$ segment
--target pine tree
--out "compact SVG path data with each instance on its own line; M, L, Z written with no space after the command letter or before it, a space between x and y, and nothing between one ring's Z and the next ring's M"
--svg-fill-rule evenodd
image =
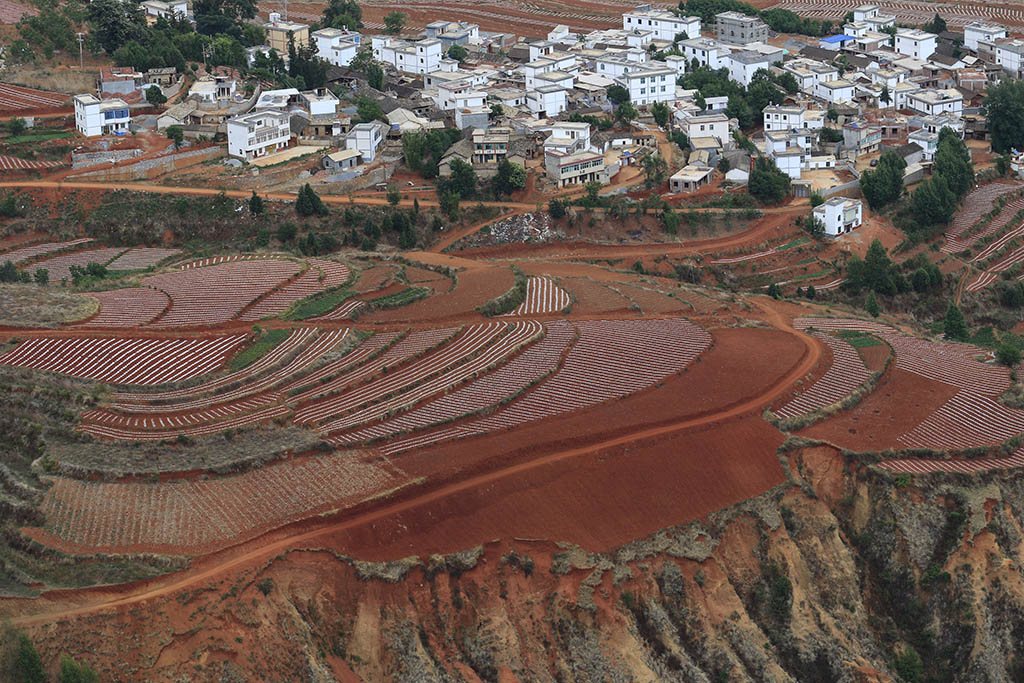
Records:
M18 641L15 657L14 668L16 679L28 683L45 683L48 679L42 664L41 659L34 645L25 633L19 632L17 636Z
M308 183L300 189L296 202L296 212L303 216L311 216L316 212L308 193L312 191Z
M868 313L873 317L877 318L881 313L880 306L874 291L870 291L865 308Z
M955 303L951 300L943 324L944 334L945 338L961 341L968 339L969 333L963 313Z
M249 200L248 204L250 213L253 216L261 215L264 210L264 204L262 198L253 189L252 195Z

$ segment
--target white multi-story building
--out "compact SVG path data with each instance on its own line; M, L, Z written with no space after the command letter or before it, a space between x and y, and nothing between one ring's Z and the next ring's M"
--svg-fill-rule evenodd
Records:
M645 69L624 74L614 80L629 92L631 102L635 105L646 105L658 102L667 102L675 99L675 72L667 67L650 67Z
M625 57L624 55L615 53L595 59L595 71L599 74L608 78L615 78L629 72L645 68L645 60L636 61Z
M709 38L697 38L681 42L679 46L688 62L696 59L700 65L716 69L727 67L727 57L733 50L729 46Z
M685 34L686 38L700 38L701 22L700 17L680 17L667 10L653 9L648 3L637 7L631 12L624 13L622 17L624 30L644 29L652 32L655 40L674 41L676 36L680 34Z
M583 122L557 122L548 128L552 133L544 142L545 150L552 149L567 154L590 149L590 124Z
M723 113L712 113L686 117L676 122L691 141L702 138L712 138L718 141L723 146L730 140L729 118Z
M565 53L550 53L546 56L540 57L525 64L521 68L525 82L525 86L528 91L538 85L537 78L544 74L556 71L560 71L568 73L574 73L578 70L576 56Z
M755 42L765 42L768 38L768 27L760 18L732 11L727 11L716 14L716 38L720 41L732 44L743 45Z
M269 109L260 111L254 111L231 118L226 121L229 154L234 157L249 161L287 148L291 136L290 123L290 113L281 109Z
M435 102L438 108L444 111L450 111L458 108L475 107L483 106L486 99L486 92L481 90L471 81L467 79L443 82L438 85L438 95Z
M922 89L918 84L908 80L897 84L896 86L890 89L890 93L892 100L891 106L896 109L902 109L907 108L908 99L913 94Z
M931 89L922 89L907 96L906 106L910 109L929 116L933 116L945 112L960 116L963 110L963 96L958 90L954 89L935 90Z
M543 86L527 92L526 101L527 108L539 118L556 117L567 109L567 91L559 86L555 85Z
M363 162L370 163L375 159L378 150L383 143L387 130L387 125L379 121L360 123L353 126L346 136L345 141L346 149L360 151Z
M548 177L555 182L558 187L564 187L598 180L605 168L603 154L584 150L569 154L564 154L554 150L550 150L545 153L545 167Z
M918 29L899 29L895 36L895 50L901 54L924 60L931 56L936 50L937 35Z
M91 94L82 94L74 96L75 121L77 130L84 136L89 137L122 133L128 131L131 120L130 110L127 103L118 98L102 100Z
M788 146L781 149L776 149L770 146L766 151L766 156L774 161L778 169L787 174L792 180L800 180L808 153L799 146Z
M156 23L157 18L163 18L169 20L175 19L180 20L189 18L188 5L187 0L145 0L139 3L139 7L143 9L147 17L147 23Z
M374 58L381 62L391 65L397 70L407 73L425 74L438 70L440 61L443 56L443 49L441 41L436 39L429 39L412 42L388 36L375 36L370 37Z
M319 56L330 63L339 66L348 66L357 53L361 43L361 38L360 34L342 29L326 28L312 32L311 37L315 42Z
M923 128L909 133L907 137L908 141L918 144L923 149L923 159L926 161L933 161L937 150L938 140L939 136L937 132L931 132Z
M1024 41L1017 39L1006 39L995 42L996 63L1001 66L1004 72L1018 79L1024 77L1024 45Z
M741 51L732 53L728 58L730 79L744 86L749 86L755 73L760 69L768 69L771 64L768 57L757 51Z
M908 69L896 66L874 69L869 67L865 72L872 82L879 85L888 87L890 91L899 84L908 80L910 73Z
M687 63L685 56L679 55L669 55L665 57L665 65L676 73L677 77L681 77L686 73Z
M815 96L830 104L837 104L853 101L855 89L855 84L849 81L842 79L816 83Z
M813 215L824 224L826 235L835 236L850 232L862 224L862 204L860 200L841 197L832 197L813 209Z
M783 63L782 70L794 76L801 92L810 95L816 95L818 82L829 82L838 79L838 70L832 66L819 61L805 58L799 58Z
M964 27L964 47L977 52L979 40L990 41L994 41L1006 38L1007 34L1006 28L1001 25L976 21L968 24Z
M795 129L810 128L806 115L808 111L806 107L797 105L767 105L763 111L763 128L765 132L782 131L790 131ZM817 118L814 122L821 126L821 119Z
M874 31L879 31L895 24L895 17L891 15L886 15L882 14L878 5L869 4L857 7L853 10L854 16L854 22L859 22L864 23L872 27Z

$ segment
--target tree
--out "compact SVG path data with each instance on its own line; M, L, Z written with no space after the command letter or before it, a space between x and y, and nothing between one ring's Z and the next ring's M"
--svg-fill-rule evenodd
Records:
M566 209L564 201L557 199L551 199L548 204L548 210L550 217L554 220L562 219L566 214Z
M773 160L761 157L756 160L755 166L749 177L748 186L750 194L760 201L766 203L778 203L784 200L789 191L790 185L790 179L788 175L778 169Z
M394 10L383 17L383 21L385 25L385 32L391 34L396 34L400 33L405 24L406 14Z
M816 290L813 284L810 284L805 291L805 297L809 300L814 300L816 297Z
M819 238L825 236L825 224L812 212L804 221L803 226L806 231L814 238Z
M999 345L996 350L996 358L999 363L1012 369L1021 363L1022 352L1019 346L1007 341Z
M585 200L592 206L596 205L600 202L599 194L603 186L599 181L589 181L584 184L585 196Z
M306 183L300 190L296 202L296 211L302 216L321 215L325 215L329 212L318 195L312 188L310 184ZM290 240L280 240L284 242Z
M778 299L782 297L782 292L780 287L777 283L773 282L768 286L767 290L767 294L774 299Z
M1012 148L1024 149L1024 81L1015 79L1003 79L998 85L989 88L983 104L987 114L988 127L990 132L992 149L997 153L1002 154L1008 153Z
M635 107L630 102L623 102L616 110L615 120L622 123L628 123L637 117L638 113Z
M880 101L887 106L892 102L892 98L887 84L883 84L883 87L879 97Z
M492 181L492 187L497 198L503 195L508 195L525 188L527 175L524 167L517 163L512 162L507 159L503 159L498 165L496 175Z
M16 636L16 645L13 666L16 681L26 683L46 683L48 677L43 667L41 659L34 645L24 632L18 632Z
M248 203L248 207L251 215L256 216L261 215L264 211L264 203L262 198L261 198L254 189Z
M280 224L277 229L276 234L277 240L283 244L291 243L296 238L298 231L296 224L290 221L287 221Z
M48 269L44 268L37 268L34 273L34 279L36 283L41 286L47 285L49 281L49 276Z
M14 117L6 122L5 127L11 137L15 137L21 134L26 129L27 125L25 119L20 117Z
M729 157L723 157L718 160L718 172L724 175L729 172L732 168L732 163L729 159Z
M950 301L943 323L944 336L948 339L959 341L966 341L969 337L969 333L964 316L960 308L952 301Z
M63 654L60 661L60 667L58 683L99 683L100 679L97 673L87 665L78 663L73 659Z
M947 25L944 19L936 12L931 22L922 26L923 30L931 33L938 34L945 32L947 29Z
M498 119L504 115L504 109L502 103L495 103L491 105L490 111L489 118L494 119Z
M890 151L883 154L880 158L876 168L863 171L860 180L860 187L865 198L872 209L877 210L896 200L901 196L904 187L903 180L906 162L899 154Z
M826 113L826 117L829 121L833 122L837 122L839 115L837 110L833 108L829 108Z
M90 29L89 37L107 53L112 54L122 45L143 38L145 31L145 22L138 4L123 3L119 0L95 0L86 6Z
M670 115L670 108L663 102L656 102L650 106L650 112L658 126L665 129L668 124Z
M180 126L174 125L168 127L165 132L166 137L173 142L176 150L179 149L184 138L184 129Z
M1007 154L1005 154L1000 156L996 159L995 166L997 173L1001 176L1006 176L1010 171L1012 167L1011 164L1011 157Z
M323 12L322 27L343 28L354 30L362 27L362 11L356 0L331 0Z
M469 54L468 50L464 47L457 44L452 44L447 51L447 56L452 59L456 60L461 63L466 60Z
M957 197L951 189L945 176L936 172L933 176L922 182L914 192L911 201L911 208L915 219L920 225L927 226L949 223L956 209Z
M360 123L367 123L383 118L383 111L380 105L374 100L364 95L358 97L356 101L357 109L357 115Z
M825 201L821 194L815 191L810 193L809 202L812 207L816 207L820 205Z
M460 199L459 194L451 191L439 192L439 204L441 211L453 221L458 219Z
M776 83L782 87L786 92L788 94L792 95L797 93L799 89L799 85L794 75L788 72L785 72L776 78Z
M880 306L874 291L871 291L865 305L865 309L871 316L876 318L879 317L881 311Z
M392 207L397 206L401 199L401 195L400 191L397 186L393 185L388 185L387 190L386 196L388 202Z
M640 161L645 174L645 188L650 189L657 188L665 182L668 174L668 168L667 163L663 157L659 154L649 154Z
M940 130L934 165L934 173L941 174L945 179L950 189L958 200L964 196L976 182L969 152L963 140L950 128L944 127Z
M630 98L629 93L624 87L616 84L608 87L607 90L607 98L613 105L618 106L624 103L629 102Z
M471 165L456 157L451 164L451 173L449 177L438 179L437 188L439 193L452 192L462 199L472 198L476 194L477 178L475 171Z
M146 89L146 100L150 105L157 106L165 104L167 100L159 86L152 86Z

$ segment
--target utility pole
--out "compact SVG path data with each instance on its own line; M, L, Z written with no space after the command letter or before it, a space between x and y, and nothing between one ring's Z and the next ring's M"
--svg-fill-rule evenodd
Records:
M288 4L287 0L283 0L283 16L285 21L288 21Z
M80 50L80 70L84 69L83 68L83 42L84 32L77 32L76 34Z

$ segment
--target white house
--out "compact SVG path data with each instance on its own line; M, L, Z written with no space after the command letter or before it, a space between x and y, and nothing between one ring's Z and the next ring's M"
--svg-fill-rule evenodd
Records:
M908 134L908 143L912 142L917 144L923 149L923 160L928 161L933 160L937 149L939 135L935 132L931 132L925 129L919 129Z
M964 28L964 47L977 52L979 40L990 41L1000 40L1006 38L1007 34L1006 28L1001 25L976 21L967 24Z
M355 124L350 130L345 139L346 149L360 151L363 162L370 163L375 159L377 151L383 143L387 130L387 125L379 121Z
M936 50L937 35L918 29L898 29L895 38L895 50L901 54L920 59L928 59Z
M850 102L853 100L855 89L855 84L850 81L841 79L824 82L817 82L815 90L815 96L831 104L836 104Z
M677 34L685 34L687 38L700 38L701 22L700 17L680 17L667 10L657 9L652 9L648 3L637 7L631 12L624 13L622 17L624 30L644 29L652 32L655 40L674 41Z
M339 66L348 66L357 53L361 43L361 34L346 30L333 28L326 28L312 32L311 37L315 42L319 56L330 63Z
M131 121L130 111L127 103L118 98L102 100L91 94L83 94L74 96L75 121L77 130L84 136L89 137L127 132Z
M665 57L665 65L676 73L677 77L681 77L686 73L687 63L685 56L679 55L669 55Z
M675 99L675 86L676 76L674 71L666 67L650 67L645 69L624 74L614 80L629 92L631 102L635 105L646 105L658 102L667 102Z
M566 110L567 106L567 91L556 85L548 85L539 87L526 93L526 107L539 118L554 117Z
M413 42L398 39L393 37L376 35L371 37L372 48L374 57L379 61L389 64L399 71L417 74L425 74L438 70L440 61L443 55L443 49L441 41L436 39L429 39Z
M841 197L832 197L813 209L813 215L824 224L826 234L833 236L850 232L862 224L862 204L860 200Z
M963 97L959 91L955 89L934 90L930 89L922 89L907 96L906 106L910 109L929 116L933 116L944 112L948 112L960 116L963 110Z
M732 51L730 47L718 41L708 38L696 38L678 43L688 62L696 59L700 65L716 69L728 66L726 58Z
M730 54L728 58L730 79L744 86L749 86L755 73L760 69L768 69L771 64L767 56L755 51L740 51Z
M590 139L591 133L589 124L584 122L575 122L561 121L555 123L548 128L552 133L544 142L545 152L549 149L560 151L567 154L590 149Z
M270 109L261 111L255 111L228 119L226 123L228 138L228 151L231 156L249 161L286 148L291 137L290 122L290 115L287 111L279 109Z
M713 169L699 163L693 163L685 166L670 177L669 182L669 191L674 194L694 192L706 185L710 184L713 178Z
M706 138L712 138L718 141L721 145L725 145L730 139L729 120L727 116L721 113L712 113L689 117L676 122L691 141L695 139Z
M795 129L812 128L820 128L822 124L821 117L807 118L808 107L797 105L767 105L763 111L763 128L765 132L778 131L790 131Z
M147 16L147 21L151 23L156 23L156 19L163 18L168 20L177 19L188 19L189 15L188 10L188 4L186 0L170 0L165 2L164 0L145 0L138 4L144 11Z
M877 31L895 24L895 17L891 15L882 15L879 5L867 4L858 7L853 10L854 18L854 22L862 22L874 27L873 30Z
M818 82L828 82L838 79L838 70L834 67L819 61L805 58L799 58L783 63L782 70L794 76L801 92L810 95L815 95Z
M563 187L598 180L605 167L603 154L589 151L581 151L570 154L565 154L551 149L545 153L545 167L548 177L555 182L558 187Z
M996 63L1002 67L1003 71L1017 78L1021 78L1024 74L1024 41L1017 39L1005 39L995 42Z

